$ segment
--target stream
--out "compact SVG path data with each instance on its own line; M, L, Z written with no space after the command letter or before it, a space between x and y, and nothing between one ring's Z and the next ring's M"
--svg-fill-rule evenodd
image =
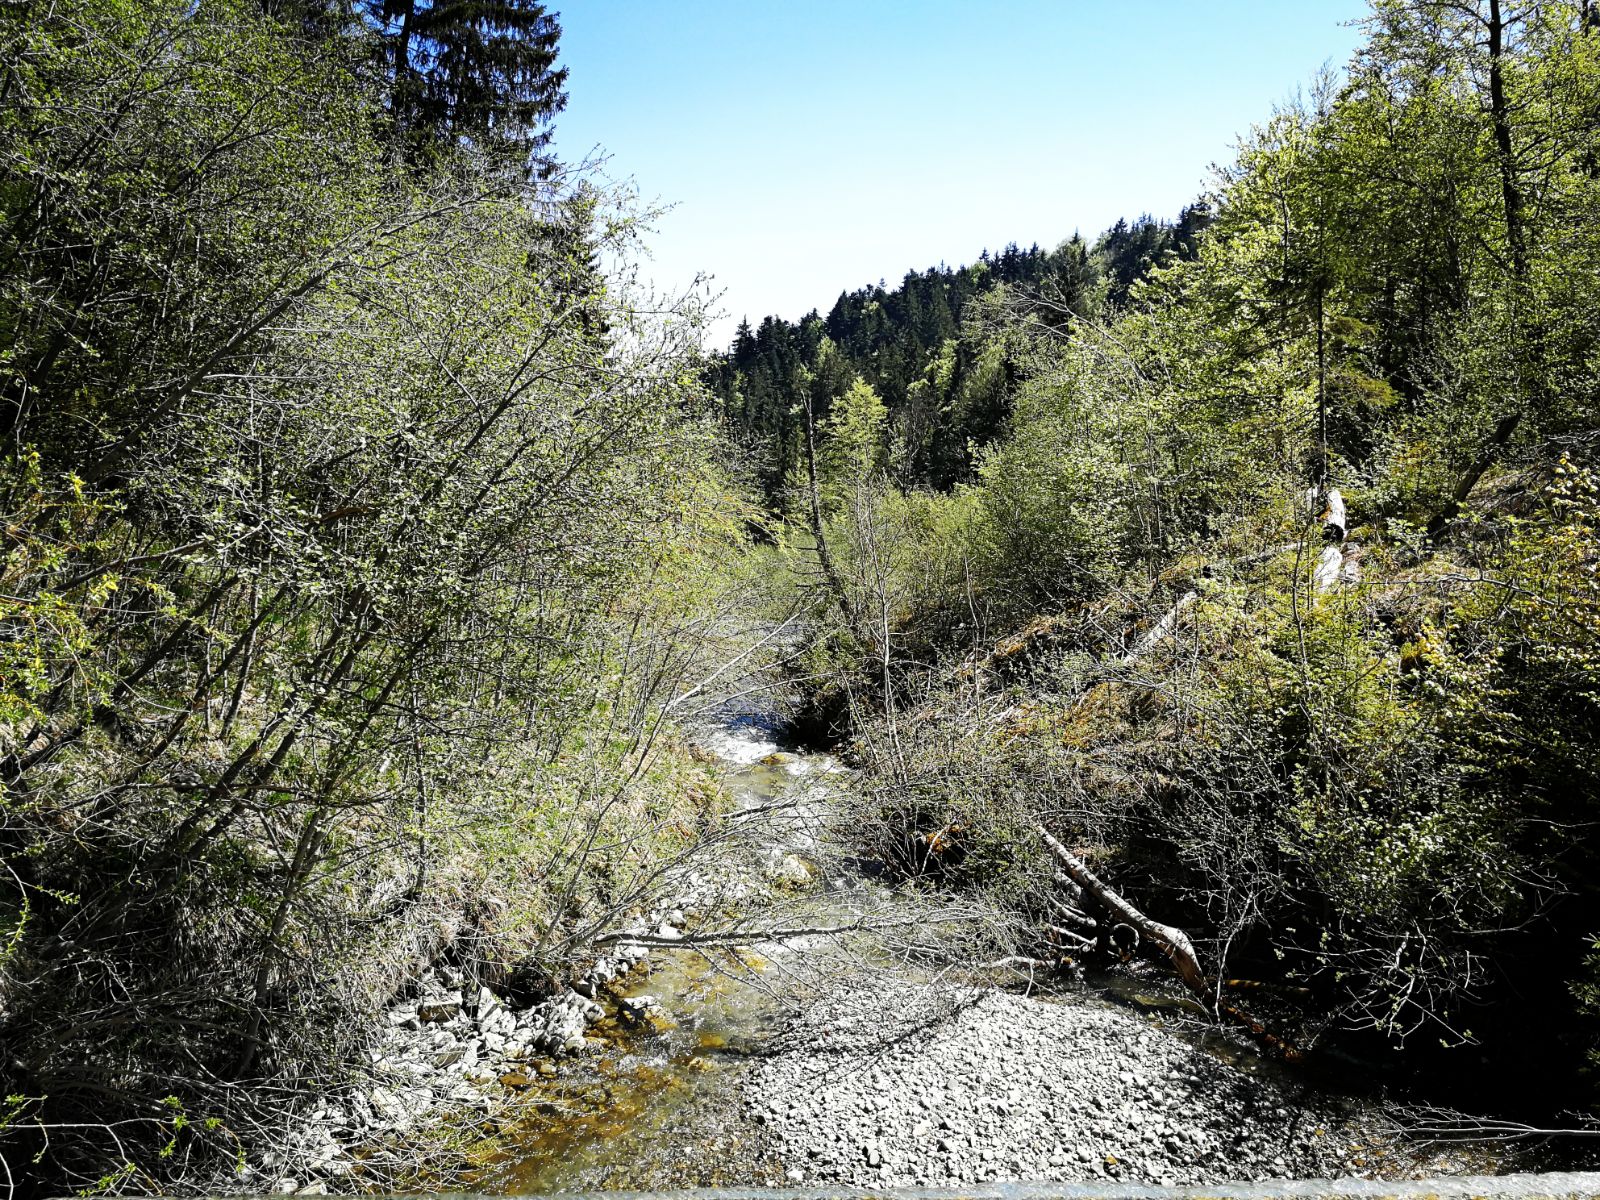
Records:
M790 1011L780 988L789 960L817 947L815 937L740 949L652 950L646 972L637 972L615 991L615 1000L652 997L665 1018L637 1026L614 1015L600 1025L610 1045L602 1052L566 1063L537 1120L510 1139L515 1145L484 1177L486 1189L507 1194L761 1182L781 1184L784 1173L762 1128L739 1114L739 1078L764 1050ZM807 911L845 920L860 911L849 902L869 894L880 905L888 894L851 870L821 876L817 849L826 832L832 788L848 785L850 774L832 755L783 746L775 716L742 710L698 731L692 742L721 764L736 813L761 813L764 846L737 846L753 876L825 899Z
M1386 1142L1374 1100L1320 1085L1195 1020L1159 972L1106 974L1054 997L945 977L899 961L868 970L872 947L841 948L841 939L811 936L707 950L651 948L647 966L616 985L591 1051L540 1074L474 1188L499 1194L813 1183L936 1185L994 1179L1131 1180L1170 1183L1361 1174L1388 1176L1490 1171L1507 1165L1481 1147L1426 1152ZM850 788L854 776L831 755L786 748L772 717L739 711L693 740L721 763L737 814L761 821L761 836L733 841L714 871L746 882L747 893L722 893L714 918L734 919L751 906L793 929L792 905L813 922L844 924L865 912L894 914L908 903L871 878L870 865L828 853L839 788ZM836 991L816 991L819 978L832 978ZM631 1015L649 1003L649 1020Z

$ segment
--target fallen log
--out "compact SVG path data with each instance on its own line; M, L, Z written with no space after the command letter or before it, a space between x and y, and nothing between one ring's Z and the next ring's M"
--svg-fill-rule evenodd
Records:
M1331 542L1342 543L1348 531L1346 504L1339 489L1333 488L1326 493L1321 519L1323 523L1324 537Z
M1048 848L1070 878L1123 924L1131 927L1161 951L1186 987L1210 1009L1214 1008L1214 997L1191 941L1183 931L1156 921L1148 917L1095 875L1086 864L1041 826L1037 826L1037 831Z
M1328 545L1321 551L1312 576L1313 590L1320 595L1330 591L1340 582L1344 564L1342 548L1337 545Z
M1163 616L1155 625L1151 627L1115 665L1120 668L1127 668L1135 665L1170 634L1183 612L1198 599L1198 591L1190 590L1183 595Z
M1427 533L1432 540L1440 537L1458 514L1480 479L1497 460L1520 423L1522 414L1514 413L1501 418L1477 458L1458 482L1448 503L1429 523Z
M1321 516L1325 545L1313 570L1312 583L1314 593L1323 594L1354 578L1359 579L1359 560L1352 564L1354 570L1347 570L1346 547L1348 524L1346 505L1341 492L1333 487L1324 495Z
M1118 928L1130 929L1151 943L1161 952L1185 986L1204 1006L1206 1010L1231 1021L1243 1029L1267 1051L1289 1061L1300 1061L1304 1054L1291 1043L1270 1031L1265 1024L1240 1006L1222 1000L1212 980L1205 975L1190 937L1180 929L1155 921L1133 905L1097 876L1085 863L1040 825L1035 825L1036 830L1071 882L1118 920ZM1070 931L1051 925L1050 931L1058 936ZM1245 981L1225 981L1222 986L1231 986Z

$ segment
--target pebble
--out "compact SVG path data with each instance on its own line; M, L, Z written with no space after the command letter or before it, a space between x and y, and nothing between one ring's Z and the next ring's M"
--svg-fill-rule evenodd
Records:
M784 1114L771 1122L781 1159L813 1163L812 1180L851 1186L955 1186L999 1178L1067 1182L1106 1179L1182 1185L1255 1174L1303 1178L1351 1173L1356 1168L1337 1152L1358 1137L1313 1136L1312 1128L1348 1127L1335 1111L1311 1113L1297 1126L1288 1126L1289 1098L1272 1078L1246 1074L1167 1032L1150 1028L1139 1014L1086 998L1057 1001L894 980L845 986L799 1015L778 1039L778 1053L761 1061L744 1080L746 1112ZM1213 1152L1211 1129L1237 1135L1239 1143L1227 1153ZM1252 1149L1270 1138L1279 1156L1271 1160ZM838 1154L840 1144L857 1148L854 1154Z
M481 1113L493 1112L498 1098L528 1087L535 1076L545 1080L559 1076L558 1068L547 1059L531 1061L532 1053L582 1054L599 1044L585 1035L590 1024L605 1017L606 1007L597 1001L605 985L622 978L648 957L648 951L635 943L616 946L566 992L521 1011L512 1010L491 988L470 982L459 969L444 964L424 971L415 984L414 998L395 1003L383 1017L383 1033L368 1055L372 1077L349 1096L345 1109L321 1101L308 1108L296 1128L283 1142L254 1150L238 1175L241 1181L265 1171L276 1194L326 1194L329 1180L348 1176L357 1165L356 1151L378 1142L392 1147L431 1113L448 1106ZM665 929L686 919L681 908L649 917ZM639 997L632 1007L643 1015L661 1011L654 997Z
M736 1080L750 1124L773 1141L788 1184L837 1184L863 1188L956 1186L997 1179L1195 1183L1230 1178L1345 1175L1372 1135L1336 1113L1299 1106L1269 1079L1245 1075L1129 1011L1081 998L1062 1002L877 976L813 1000L765 1056ZM353 1169L356 1149L381 1141L403 1146L405 1132L444 1104L490 1112L494 1097L564 1074L547 1056L588 1052L588 1026L605 1014L599 998L650 954L636 942L620 941L563 993L520 1012L449 966L426 971L411 999L394 1005L373 1058L373 1080L348 1099L346 1114L323 1113L292 1144L254 1158L273 1191L304 1194ZM636 915L626 933L675 941L716 902L738 897L722 882L693 877L672 903ZM798 884L812 872L803 859L770 858ZM616 1004L638 1018L657 1010L651 996ZM747 890L770 890L761 877L756 871Z

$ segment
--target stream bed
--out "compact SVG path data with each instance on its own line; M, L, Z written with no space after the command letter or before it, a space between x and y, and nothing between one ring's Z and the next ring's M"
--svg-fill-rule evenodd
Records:
M533 1119L502 1137L508 1147L478 1183L486 1190L509 1194L748 1183L781 1184L786 1177L769 1131L741 1114L741 1080L791 1014L783 996L781 960L805 953L804 939L750 948L653 949L647 965L614 991L611 1015L597 1030L608 1043L599 1053L562 1063L560 1076L545 1084ZM762 812L769 839L761 849L740 846L739 874L781 891L834 892L847 898L870 886L860 878L816 878L815 851L826 821L829 789L849 776L832 755L783 748L774 719L760 713L739 712L697 734L696 745L722 765L736 812ZM627 1000L653 999L655 1017L639 1024L626 1019ZM838 914L846 905L829 903L813 910Z
M1230 1037L1201 1030L1157 974L1094 978L1061 995L1023 994L1023 988L886 961L866 946L838 958L839 939L811 936L700 950L652 947L647 965L616 985L589 1052L533 1077L515 1121L500 1130L497 1153L472 1183L477 1190L505 1194L817 1183L936 1186L1004 1179L1136 1180L1167 1184L1348 1175L1390 1177L1489 1172L1515 1167L1489 1146L1417 1148L1395 1140L1374 1097L1345 1094L1314 1083ZM829 755L785 749L771 721L743 712L696 738L701 751L721 760L737 813L760 815L763 837L733 843L716 872L802 904L808 919L840 925L869 910L880 917L902 903L853 860L824 852L835 788L851 786L851 774ZM724 919L739 908L738 891L722 898Z

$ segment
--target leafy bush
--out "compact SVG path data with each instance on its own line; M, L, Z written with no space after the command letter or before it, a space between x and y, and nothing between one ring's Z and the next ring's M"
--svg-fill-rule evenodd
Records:
M581 181L527 183L460 152L428 170L394 163L359 33L331 34L281 22L260 5L76 2L44 11L24 4L0 15L10 89L0 148L4 421L15 452L0 465L6 536L0 698L0 851L9 924L0 971L0 1046L26 1110L5 1130L12 1142L52 1128L48 1168L60 1184L173 1180L219 1169L267 1111L355 1063L385 1001L422 962L449 949L486 971L523 957L556 969L574 942L639 900L720 801L714 786L661 736L667 700L708 647L699 618L741 585L724 566L747 516L726 482L695 374L694 310L644 303L593 265L633 252L636 218Z

